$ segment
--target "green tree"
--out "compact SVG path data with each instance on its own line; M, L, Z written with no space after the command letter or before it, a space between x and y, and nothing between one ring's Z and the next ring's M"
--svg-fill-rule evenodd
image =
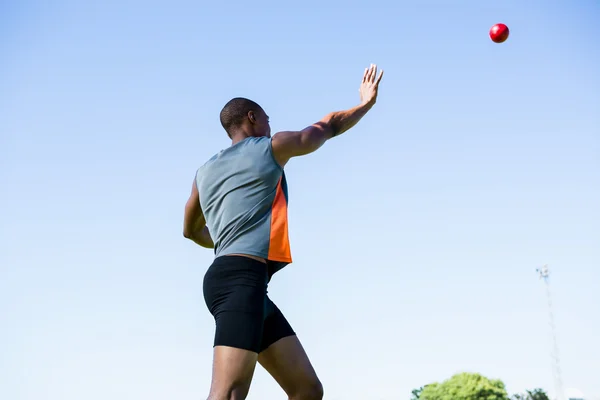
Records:
M499 380L491 380L479 374L473 373L460 373L441 383L435 383L425 386L420 393L419 400L509 400L504 383Z
M422 387L421 387L417 389L413 389L411 393L412 395L411 399L409 400L420 400L420 395L424 388Z
M511 397L511 400L550 400L549 396L547 394L543 389L537 388L538 389L531 390L527 390L525 394L516 394Z

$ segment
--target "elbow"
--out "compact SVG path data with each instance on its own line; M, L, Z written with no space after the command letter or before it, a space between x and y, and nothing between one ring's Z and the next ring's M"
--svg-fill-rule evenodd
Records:
M334 132L335 126L335 117L334 113L329 113L331 114L326 115L323 119L316 124L319 127L323 134L330 135Z
M325 140L330 139L336 136L340 133L340 126L339 122L336 117L336 113L328 113L322 120L317 123L323 135L325 136Z
M187 239L191 239L191 235L192 237L190 230L186 228L184 228L183 231L183 237Z
M332 114L328 115L327 125L328 131L328 135L332 138L336 136L337 136L343 132L343 127L340 120L336 116L333 112Z
M323 120L315 124L309 129L304 132L300 137L298 147L304 149L304 153L311 153L315 151L321 147L326 141L332 137L333 130L329 122Z

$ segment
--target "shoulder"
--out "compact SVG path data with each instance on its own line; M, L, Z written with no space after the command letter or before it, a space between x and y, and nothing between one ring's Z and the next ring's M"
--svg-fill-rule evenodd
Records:
M262 148L270 147L271 145L271 138L265 137L249 137L238 143L239 147Z
M198 179L202 177L204 171L212 165L218 158L220 154L221 153L217 153L210 158L206 161L198 168L197 167L195 178L197 183L198 183Z
M218 159L221 152L216 154L215 154L201 165L198 169L198 171L205 168L213 163L214 163L214 161Z
M256 156L266 157L270 161L276 162L273 153L272 138L268 137L250 137L239 143L241 151L252 154Z

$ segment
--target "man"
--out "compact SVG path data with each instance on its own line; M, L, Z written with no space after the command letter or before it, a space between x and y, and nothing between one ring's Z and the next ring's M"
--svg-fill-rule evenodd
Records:
M318 122L300 131L279 132L271 138L268 116L259 105L248 99L236 98L227 103L220 113L221 122L233 144L214 156L198 170L192 188L192 193L185 207L184 236L201 246L214 249L215 260L206 273L203 286L204 298L216 324L214 344L213 372L209 400L242 400L247 396L257 361L273 376L291 400L320 400L323 396L323 388L301 344L287 320L267 295L267 286L273 274L292 262L288 236L287 207L288 200L287 185L283 168L291 158L314 152L328 140L352 128L375 104L383 70L377 75L377 66L371 65L364 73L360 87L360 104L349 110L331 113Z

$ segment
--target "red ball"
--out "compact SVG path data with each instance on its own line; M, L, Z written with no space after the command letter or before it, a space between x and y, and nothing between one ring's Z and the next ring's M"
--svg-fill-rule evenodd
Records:
M492 41L496 43L502 43L507 40L507 39L509 35L509 31L508 27L504 24L500 23L493 25L490 30L489 34Z

